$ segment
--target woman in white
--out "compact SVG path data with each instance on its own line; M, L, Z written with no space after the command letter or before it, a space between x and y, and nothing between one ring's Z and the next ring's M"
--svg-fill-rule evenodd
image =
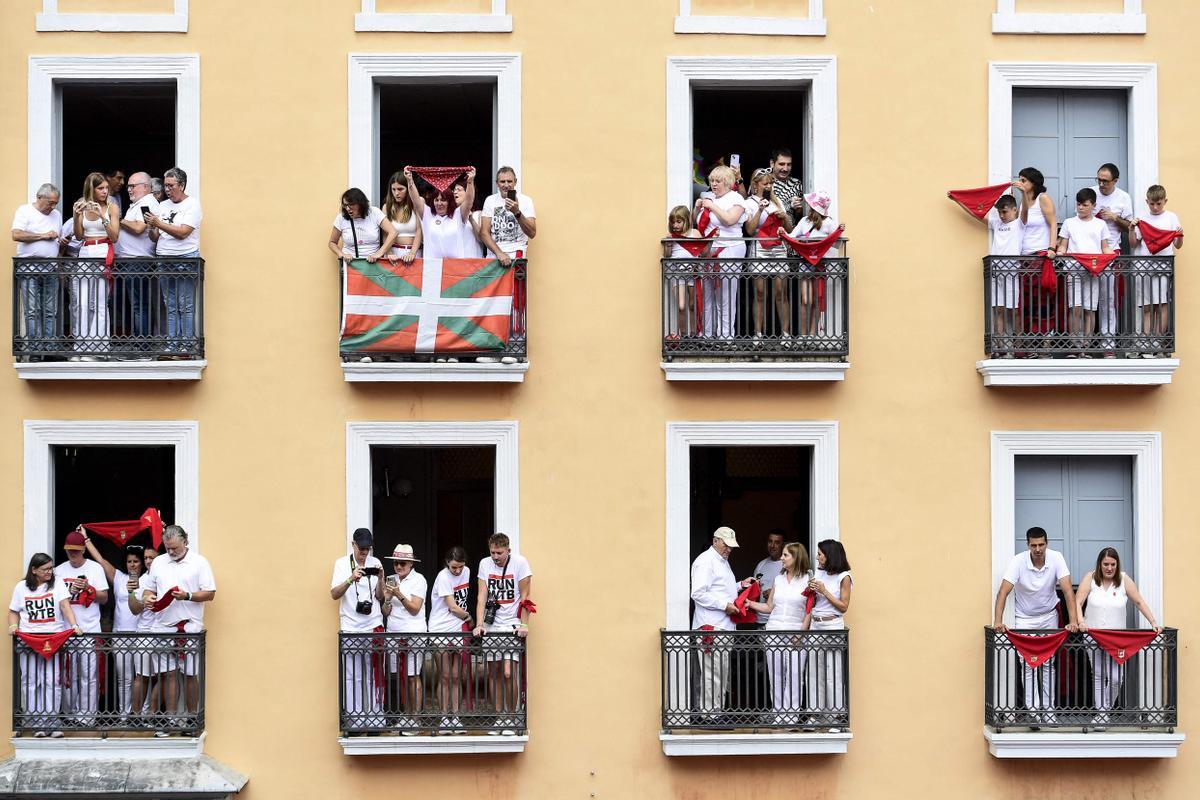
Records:
M341 212L334 219L328 246L335 256L344 261L361 258L373 263L388 255L397 233L391 222L379 208L370 205L366 196L360 189L350 188L341 197Z
M158 640L150 637L144 637L138 640L138 653L134 659L134 676L132 696L132 706L140 715L157 711L158 707L151 708L150 690L155 660L154 650ZM151 606L142 604L141 599L151 587L148 574L153 561L157 556L157 551L151 547L146 547L142 552L143 566L136 591L129 594L129 606L131 611L137 615L135 630L141 633L150 632L153 628L155 612Z
M725 166L717 166L709 175L710 193L704 193L694 206L698 225L705 236L715 236L711 256L721 258L720 277L703 279L703 337L733 340L736 330L736 315L738 288L743 259L746 254L746 245L742 238L743 230L742 226L749 215L745 199L732 188L737 180L735 171ZM698 224L706 211L710 217L707 225Z
M424 603L428 588L427 580L413 568L417 562L411 545L398 544L391 555L386 557L393 562L395 574L387 579L383 588L384 597L383 612L387 615L386 630L390 633L425 633L427 629ZM423 637L401 638L389 637L389 673L398 675L400 704L413 718L398 720L397 726L404 728L401 735L414 736L422 722L420 715L423 709L422 655Z
M82 635L71 608L67 582L55 579L53 558L44 553L35 553L30 560L25 578L16 584L13 590L8 613L10 637L18 632L44 634L58 633L72 627L76 635ZM35 738L64 736L56 727L62 694L59 653L48 659L28 649L21 651L20 668L23 703L22 709L29 727L36 727Z
M1077 618L1083 620L1079 630L1084 633L1089 627L1104 630L1124 630L1127 625L1127 602L1131 600L1157 634L1163 629L1155 620L1153 613L1130 577L1121 571L1118 551L1111 547L1106 547L1099 552L1095 569L1084 575L1075 594ZM1123 680L1123 665L1119 664L1095 642L1091 656L1093 676L1093 702L1099 713L1094 721L1102 725L1107 722L1107 712L1113 708L1114 702L1119 696Z
M419 215L415 211L412 199L408 192L408 184L402 172L396 172L389 179L388 197L382 208L384 216L392 225L395 235L392 247L388 255L389 259L411 264L422 245L422 233Z
M786 271L788 266L783 262L772 263L771 260L781 260L787 257L788 249L783 241L766 233L767 222L773 218L775 223L783 223L785 230L788 217L785 208L772 194L773 178L770 169L759 169L752 176L750 191L754 207L744 224L745 233L758 239L753 243L754 251L750 271L755 274L753 314L754 344L759 344L766 330L764 323L766 297L767 275L773 276L774 303L782 346L789 346L791 339L791 310Z
M814 191L803 196L808 207L808 214L798 222L790 234L793 238L806 242L820 241L828 237L838 229L839 223L829 215L832 200L829 194L823 191ZM800 278L799 294L800 298L800 335L815 336L820 330L821 311L816 290L816 268L803 259L797 259L797 268ZM832 334L840 332L835 324L834 329L826 332Z
M108 287L106 272L110 269L101 261L77 263L69 285L70 316L75 352L87 354L71 357L71 361L96 361L95 355L109 352ZM109 184L103 173L93 172L88 175L83 186L83 197L73 204L73 236L82 242L78 256L89 259L107 259L112 252L120 231L120 208L109 196Z
M807 599L805 592L812 576L809 555L802 544L794 542L785 545L782 555L783 568L768 593L766 602L752 602L748 604L753 610L770 615L765 631L792 631L807 630L811 622L810 615L805 611ZM801 681L807 658L796 638L791 636L767 636L765 646L776 725L798 725L801 708Z
M451 187L454 197L456 208L467 210L467 225L463 228L464 250L464 257L471 258L481 258L486 257L485 249L480 234L480 229L482 214L482 210L472 209L471 204L467 202L467 188L460 183L456 183Z
M1043 174L1037 168L1027 167L1021 170L1013 184L1016 194L1020 199L1020 219L1024 229L1020 253L1024 257L1033 256L1042 251L1054 252L1057 247L1058 238L1057 234L1058 228L1054 203L1046 191ZM1025 325L1024 332L1053 334L1053 319L1043 318L1038 303L1029 302L1027 314L1032 314L1034 318L1018 322ZM1027 259L1022 262L1023 268L1030 270L1041 261ZM1027 353L1026 358L1037 358L1038 353ZM1034 288L1035 292L1041 292L1040 288Z
M462 546L453 546L445 553L445 566L435 578L430 602L429 633L459 634L437 638L438 660L438 701L442 714L441 727L456 734L464 733L459 716L461 704L464 659L469 658L462 633L471 629L471 618L468 610L468 596L471 585L471 570L466 566L467 554Z
M849 606L853 581L844 548L838 541L827 539L818 543L817 563L818 567L808 585L818 595L812 614L811 630L844 630L843 618ZM847 710L844 693L844 651L823 643L822 637L813 637L814 644L807 666L807 706L809 711L819 714L818 720L845 715ZM832 726L828 731L836 734L840 730Z
M421 197L415 185L411 168L406 166L402 172L415 210L421 219L423 240L423 258L428 259L461 258L470 257L466 243L471 235L469 217L470 210L474 202L474 186L475 170L472 166L467 172L467 186L461 200L456 203L453 186L442 192L433 192L428 199Z
M143 569L143 548L135 546L124 549L125 571L119 570L103 556L81 526L78 531L83 534L87 551L102 568L113 591L114 603L112 633L135 633L138 629L139 615L132 610L129 601L131 595L136 596ZM135 670L135 654L139 648L137 637L113 637L110 649L117 678L119 709L123 716L129 715L132 707L132 687Z

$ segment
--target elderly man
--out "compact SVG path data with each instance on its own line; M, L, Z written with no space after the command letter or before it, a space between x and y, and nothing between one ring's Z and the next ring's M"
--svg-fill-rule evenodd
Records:
M150 236L156 243L156 254L160 259L173 258L194 259L200 256L200 227L203 215L199 200L186 194L187 174L180 168L171 168L164 173L163 186L168 199L160 204L158 213L150 213L144 218L151 229ZM162 297L166 307L167 337L167 350L177 356L187 357L196 344L195 309L196 274L194 265L179 263L162 265L160 270L165 273L160 279ZM172 272L187 275L170 276Z
M383 631L384 579L381 561L371 554L373 535L368 528L359 528L352 533L351 554L339 557L334 563L330 597L340 604L340 632L358 634ZM366 637L357 637L343 641L342 654L343 699L341 730L382 727L382 690L376 686L383 678L380 666L373 664L372 641Z
M1015 628L1025 630L1058 629L1058 601L1056 588L1062 591L1069 617L1068 631L1078 630L1075 605L1069 570L1061 553L1048 549L1048 535L1042 527L1031 527L1026 534L1028 551L1015 555L1006 570L997 593L994 614L993 627L998 634L1006 630L1003 619L1006 602L1010 592L1014 597ZM1055 724L1053 688L1055 684L1055 671L1052 659L1035 669L1024 664L1024 700L1026 708L1036 712L1034 720Z
M1129 194L1116 186L1120 173L1116 164L1105 163L1097 171L1097 185L1093 188L1097 195L1096 216L1107 224L1108 231L1107 240L1113 252L1122 253L1122 237L1131 228L1134 215L1133 203ZM1115 356L1118 316L1116 306L1116 281L1114 272L1111 267L1099 275L1099 288L1097 320L1102 345L1107 359Z
M150 176L144 172L136 172L129 178L128 187L130 202L120 224L121 234L114 246L115 254L118 259L155 257L156 243L152 240L146 219L150 215L159 213L159 204L151 192L152 184ZM151 264L118 264L117 273L126 275L120 279L119 298L126 298L130 316L129 329L135 339L134 346L138 351L149 351L149 343L144 339L151 334L151 304L157 304L157 298L151 296ZM118 322L121 315L118 311Z
M166 605L159 605L150 629L152 633L181 633L194 634L203 631L204 603L213 601L217 587L210 564L204 557L189 547L188 534L179 525L170 525L163 530L163 555L153 559L142 604L153 607L161 599ZM178 712L178 677L174 673L181 672L185 690L186 713L184 728L189 727L199 708L199 687L198 676L203 667L198 658L199 641L190 636L180 645L174 645L157 657L153 670L157 682L151 702L151 707L157 707L157 693L163 691L167 715ZM158 730L155 735L161 738L169 735L166 730ZM155 642L159 645L172 640L160 638Z
M104 569L100 564L85 557L86 540L82 533L74 531L66 536L64 547L68 560L54 568L55 576L66 584L78 626L85 634L101 634L101 607L107 603L109 586ZM98 700L98 674L99 668L97 652L90 646L72 649L72 678L67 694L67 707L74 721L86 727L94 725Z
M706 631L733 631L736 627L731 617L739 612L734 604L739 592L739 585L728 563L731 550L739 546L732 528L722 526L714 531L711 547L696 558L691 567L691 598L694 604L692 629ZM705 714L711 721L722 709L729 676L730 641L719 637L699 637L700 647L698 653L700 680L693 690L692 706L694 711Z
M60 192L52 183L43 183L37 191L35 201L18 207L13 220L11 234L17 245L17 258L57 258L59 254L59 240L63 222L61 213L57 208ZM49 350L55 345L48 340L58 336L58 308L59 284L57 275L53 274L55 267L20 267L20 288L25 324L25 349L30 350ZM40 361L42 356L26 356L27 361Z

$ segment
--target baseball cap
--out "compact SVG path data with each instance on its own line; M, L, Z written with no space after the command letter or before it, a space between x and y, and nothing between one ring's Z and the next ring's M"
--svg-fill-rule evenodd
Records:
M713 534L713 538L720 539L730 547L735 548L739 547L736 537L735 531L731 528L726 526L722 526L715 530Z

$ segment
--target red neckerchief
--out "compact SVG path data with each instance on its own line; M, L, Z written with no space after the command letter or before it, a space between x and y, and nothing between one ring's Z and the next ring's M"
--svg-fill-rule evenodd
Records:
M178 585L168 590L164 596L158 598L151 606L151 610L158 613L168 607L175 599L173 595L174 592L179 590Z
M756 232L756 237L761 240L762 245L768 247L777 247L782 243L778 236L783 222L774 214L770 213L765 221L761 222Z
M1068 631L1062 630L1057 632L1039 635L1025 634L1019 634L1012 631L1006 631L1006 635L1014 647L1030 667L1038 667L1054 656L1068 635Z
M41 656L46 660L50 660L58 650L74 632L73 629L68 629L55 633L42 634L17 631L16 635L29 646L31 650Z
M139 519L107 522L82 523L82 527L123 547L128 539L149 528L155 548L161 547L164 524L159 511L154 508L147 508Z
M793 238L789 234L780 232L780 236L788 243L789 247L813 266L817 266L825 255L837 242L844 230L845 225L839 225L836 230L823 239L813 242L806 242Z
M1118 257L1117 253L1096 254L1076 253L1067 253L1066 255L1076 259L1078 263L1094 275L1098 275L1105 269Z
M1144 631L1109 630L1088 628L1088 634L1119 664L1124 664L1135 654L1158 636L1154 630Z
M709 243L703 240L698 241L682 235L672 233L671 238L675 240L684 249L694 257L700 257L703 252Z
M1053 255L1048 250L1042 250L1037 252L1038 256L1042 257L1042 264L1040 277L1039 281L1042 289L1048 292L1055 292L1057 288L1057 276L1054 267Z
M756 601L761 597L761 587L758 581L754 581L739 594L733 605L738 609L738 614L731 616L733 622L741 624L753 623L757 621L757 614L748 608L748 603Z
M471 168L464 166L462 167L410 167L410 172L421 177L439 192L443 193Z
M969 213L981 220L985 218L988 212L1002 195L1012 187L1012 183L1004 183L975 189L959 190L952 190L947 193L948 197L958 203Z
M1176 231L1170 231L1158 228L1143 220L1139 220L1137 227L1144 243L1151 254L1156 255L1171 245L1176 238L1183 238L1183 233Z

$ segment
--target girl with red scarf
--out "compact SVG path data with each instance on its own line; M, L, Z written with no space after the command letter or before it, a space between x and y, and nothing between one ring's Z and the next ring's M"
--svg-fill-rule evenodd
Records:
M753 175L750 188L751 200L756 201L756 207L744 224L747 235L756 237L753 248L750 272L762 277L754 277L754 303L753 308L754 344L759 345L764 334L764 321L767 275L772 274L775 310L781 331L780 336L783 347L789 346L791 339L791 310L786 278L787 266L782 262L773 264L770 260L787 258L788 248L778 236L778 231L788 223L787 210L772 194L773 178L770 169L759 169Z
M691 217L687 206L675 206L668 215L668 239L663 240L663 259L677 260L703 257L711 250L711 243L700 241L690 242L682 241L690 239L701 240L701 234L691 223ZM668 339L677 342L681 336L695 336L698 332L698 319L696 315L696 279L691 265L677 265L685 273L679 277L669 279L677 297L677 319L675 331L668 335Z
M803 196L809 208L807 216L798 223L790 234L793 238L803 241L816 241L824 239L838 229L838 222L829 215L832 200L829 194L823 191L814 191ZM801 274L800 289L800 336L814 336L819 332L821 311L817 293L814 289L817 282L809 278L816 273L816 268L801 260L797 268Z

